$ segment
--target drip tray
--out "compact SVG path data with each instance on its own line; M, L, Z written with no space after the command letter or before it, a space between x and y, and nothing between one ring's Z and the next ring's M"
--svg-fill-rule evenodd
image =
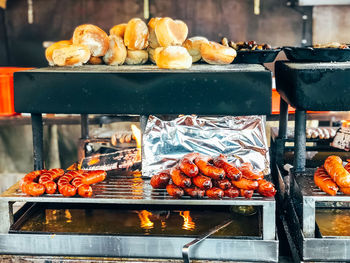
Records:
M196 237L208 231L214 227L229 219L234 219L230 225L214 234L212 238L229 238L262 239L261 214L261 207L245 206L232 206L212 207L207 210L194 206L167 206L123 205L61 204L39 203L27 203L15 216L15 222L10 229L10 233L33 234L82 234L105 235L150 236L169 236Z
M316 211L316 223L318 227L321 237L328 238L345 238L350 239L350 208L317 208Z

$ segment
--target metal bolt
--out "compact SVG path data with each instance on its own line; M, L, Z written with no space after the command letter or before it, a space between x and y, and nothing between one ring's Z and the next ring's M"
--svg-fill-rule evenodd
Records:
M308 16L307 15L303 15L302 18L303 20L307 20L308 18Z

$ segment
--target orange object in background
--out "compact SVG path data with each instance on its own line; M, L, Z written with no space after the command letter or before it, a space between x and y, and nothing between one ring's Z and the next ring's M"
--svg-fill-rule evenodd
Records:
M14 72L31 69L33 68L6 67L0 67L0 116L7 116L14 115L16 114L14 110L14 95L13 80L13 76Z
M272 114L279 114L280 112L280 96L276 89L274 87L272 90ZM289 105L288 106L288 113L295 113L295 108L294 108Z

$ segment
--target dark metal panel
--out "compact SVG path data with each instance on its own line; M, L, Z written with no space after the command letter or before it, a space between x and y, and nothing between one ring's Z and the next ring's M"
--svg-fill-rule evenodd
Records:
M143 115L156 114L190 114L213 115L236 115L271 114L271 89L272 85L271 72L256 65L252 66L252 70L246 70L247 65L231 65L221 67L205 66L210 70L202 71L197 69L203 64L186 71L172 71L155 69L147 71L119 71L118 66L113 70L105 66L106 71L97 71L83 72L75 69L45 71L38 70L15 73L15 87L14 92L16 112L45 113L64 113L139 114Z
M276 64L276 88L283 98L285 100L292 106L300 110L331 111L346 111L350 110L350 99L349 95L350 89L350 63L346 62L342 63L296 63L282 62L278 61Z

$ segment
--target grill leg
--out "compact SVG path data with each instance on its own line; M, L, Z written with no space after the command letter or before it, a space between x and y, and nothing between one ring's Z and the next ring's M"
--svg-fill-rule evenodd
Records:
M280 111L279 126L279 130L278 137L276 140L276 164L282 166L283 164L283 159L285 148L285 141L287 138L288 118L288 104L281 97L280 102Z
M295 115L295 137L294 142L295 146L294 157L294 166L295 172L301 172L305 171L306 155L306 111L298 110L296 110Z
M89 137L89 121L88 114L81 114L81 137L79 141L78 150L78 159L79 163L84 157L85 159L86 152L85 154L86 143L86 139L90 138Z
M11 225L13 224L13 202L2 201L4 202L0 202L0 233L8 233L9 230Z
M34 170L39 170L43 169L44 165L43 158L43 130L42 115L40 114L31 114L32 125L33 141L33 148L34 166Z

